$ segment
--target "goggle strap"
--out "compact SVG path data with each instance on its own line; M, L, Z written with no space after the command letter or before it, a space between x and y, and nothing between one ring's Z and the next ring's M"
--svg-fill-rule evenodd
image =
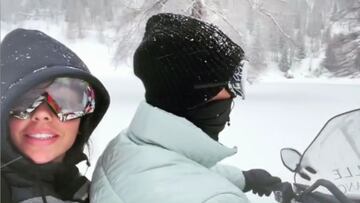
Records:
M204 84L194 85L194 89L201 89L210 88L224 86L228 83L226 80L225 82L211 83Z

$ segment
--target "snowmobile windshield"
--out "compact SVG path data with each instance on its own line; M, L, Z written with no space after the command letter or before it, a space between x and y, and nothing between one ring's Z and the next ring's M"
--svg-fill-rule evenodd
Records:
M347 196L353 199L360 200L360 109L356 109L336 116L330 119L325 125L317 136L305 151L300 162L301 173L305 173L312 178L310 180L306 180L301 177L299 173L295 173L295 182L301 184L310 185L319 179L325 179L332 182ZM317 191L328 193L328 192L325 188L321 188ZM315 174L310 173L311 168L315 170Z

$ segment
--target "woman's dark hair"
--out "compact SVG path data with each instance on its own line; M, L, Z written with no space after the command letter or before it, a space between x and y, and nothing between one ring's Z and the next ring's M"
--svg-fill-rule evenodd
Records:
M86 145L89 147L89 138L91 133L89 129L90 129L91 123L91 119L88 118L93 115L89 114L81 118L81 120L77 137L73 145L66 153L66 155L64 161L66 163L76 163L82 160L86 160L88 165L89 165L89 159L84 153L83 151Z

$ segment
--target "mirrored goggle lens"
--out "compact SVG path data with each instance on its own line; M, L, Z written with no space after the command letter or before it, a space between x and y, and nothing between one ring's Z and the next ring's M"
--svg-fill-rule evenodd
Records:
M234 96L239 96L243 98L241 99L245 99L244 85L246 78L246 68L245 70L246 65L246 61L243 60L237 68L236 68L232 77L228 84L228 88Z
M245 71L246 61L243 60L240 64L235 70L233 75L229 81L224 82L212 83L206 84L194 85L194 89L200 89L217 87L224 86L231 93L233 97L239 96L243 99L245 99L244 84L245 79L246 81L246 76Z
M25 119L29 118L31 112L32 112L42 103L46 101L48 105L57 115L61 121L65 121L77 118L82 116L93 112L95 108L95 95L94 91L87 82L79 79L71 78L58 78L52 82L42 83L26 93L24 96L19 99L20 102L16 103L10 112L10 114L16 117L21 119Z

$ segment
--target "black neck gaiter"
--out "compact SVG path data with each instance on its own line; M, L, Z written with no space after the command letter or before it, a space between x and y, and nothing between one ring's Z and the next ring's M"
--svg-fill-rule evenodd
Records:
M218 135L224 128L227 122L229 122L230 118L229 116L231 111L232 99L228 99L224 100L215 100L195 108L186 112L183 116L210 136L214 140L218 141Z

